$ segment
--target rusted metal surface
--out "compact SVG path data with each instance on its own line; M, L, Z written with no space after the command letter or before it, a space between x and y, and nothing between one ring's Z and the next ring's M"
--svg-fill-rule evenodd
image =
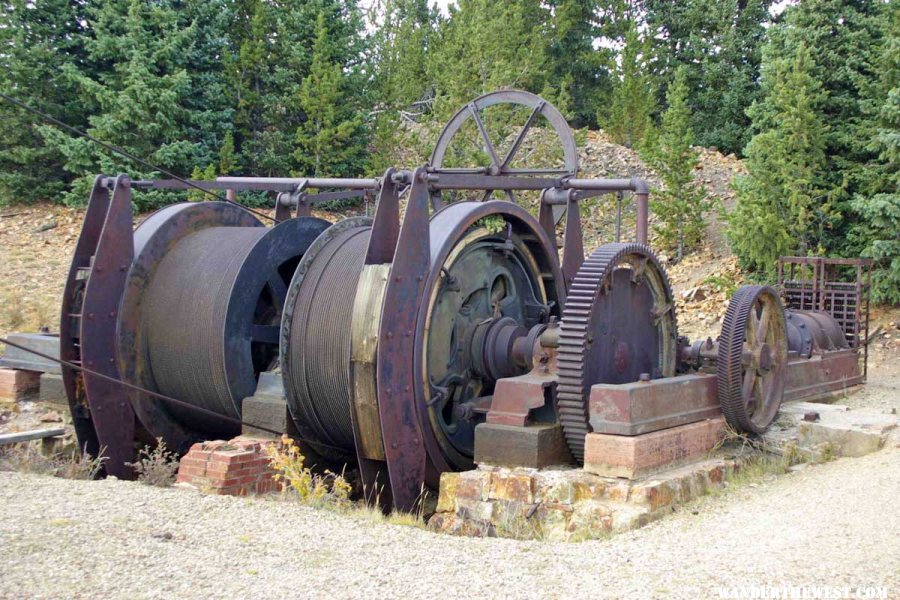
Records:
M718 383L718 396L724 416L730 425L741 431L759 434L764 433L775 418L782 401L785 387L785 370L788 352L788 344L783 306L777 292L769 286L743 286L737 290L730 301L723 323L716 364Z
M619 384L596 384L591 387L589 408L591 429L595 433L626 435L638 435L719 416L721 412L717 397L716 376L709 374L687 374L673 377Z
M60 359L80 365L82 361L81 352L81 324L83 299L93 255L97 247L109 207L110 196L106 177L102 175L95 178L79 238L76 244L62 299L60 328ZM100 445L84 391L83 377L81 373L63 366L62 377L79 446L83 451L92 456L99 456Z
M491 424L524 427L534 420L543 418L555 423L555 397L557 381L558 323L554 322L547 327L536 327L534 332L522 340L526 342L531 340L531 359L529 363L531 370L523 375L500 379L496 383L485 422ZM539 332L540 337L534 336Z
M863 359L863 376L867 371L868 348L867 343L869 324L869 298L871 287L871 274L872 260L864 258L781 257L778 262L778 286L786 307L790 309L823 311L832 316L844 333L850 348L862 350Z
M496 176L503 175L556 175L562 177L575 177L578 169L578 155L574 138L563 115L551 104L531 93L517 90L501 90L480 96L459 110L444 127L437 140L429 162L432 172L465 174L480 173ZM516 168L512 166L520 147L540 114L556 133L563 155L561 168ZM490 107L502 104L530 108L530 114L503 157L498 154L498 149L503 140L492 141L482 118L482 112ZM454 138L469 120L473 121L480 136L480 143L491 164L456 168L443 166ZM439 190L433 190L432 197L433 206L437 209L443 205ZM483 188L482 201L490 198L495 188ZM511 202L516 199L511 189L504 189L506 196ZM562 213L561 209L553 215L557 221Z
M116 335L120 300L126 283L127 272L133 256L132 220L130 182L127 177L119 176L112 182L112 190L101 233L94 247L80 312L80 358L83 366L110 377L120 378L116 359ZM83 377L84 391L99 446L99 452L107 458L103 466L107 473L122 478L132 478L132 468L126 464L134 460L135 417L125 392L121 387L86 373Z
M789 359L785 371L784 403L802 400L809 401L829 396L835 392L845 391L866 381L860 366L860 359L857 352L847 349L814 355L810 358L797 357Z
M429 199L424 167L414 171L404 220L401 226L386 290L379 331L377 369L378 401L382 430L385 434L384 447L394 504L398 510L411 511L415 510L423 492L426 476L426 453L421 424L416 405L414 368L415 360L414 334L418 309L425 279L430 266L428 209Z
M597 383L624 383L637 381L643 373L652 378L669 377L675 374L677 355L674 302L665 272L649 248L640 244L611 243L601 246L583 264L570 287L561 327L557 411L571 451L578 461L583 461L585 436L589 431L589 396L591 387Z
M528 329L554 316L558 317L563 295L562 280L555 252L540 227L526 210L513 203L495 200L486 202L461 202L449 205L433 216L430 229L430 267L415 332L417 352L414 383L428 424L425 430L426 447L436 456L435 466L447 464L457 469L467 468L472 462L475 426L485 411L494 377L479 375L477 365L493 352L485 352L475 340L480 327L473 328L471 343L466 342L473 320L487 319L499 325L502 316L513 316L520 325ZM454 337L448 329L437 326L437 308L444 299L462 312L454 320L457 340L463 355L470 355L473 373L467 373L466 362L457 360L459 353L455 352L445 358L430 354L441 339ZM491 308L482 302L467 306L472 309L468 317L463 316L464 307L457 304L467 297L485 299L478 289L486 290L492 278L513 277L504 287L518 292L503 296L499 314L492 314ZM475 273L456 272L457 263L465 265L468 245L477 249L475 255L491 261ZM492 220L505 224L497 234L490 235L481 223ZM455 393L477 381L484 393ZM423 374L440 372L439 380L426 380ZM453 291L454 286L466 288L460 297ZM449 420L439 410L453 411ZM449 338L442 343L449 348Z

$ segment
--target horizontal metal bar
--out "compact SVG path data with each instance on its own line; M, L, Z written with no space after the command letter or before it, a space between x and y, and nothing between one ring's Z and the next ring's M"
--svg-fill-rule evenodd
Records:
M560 179L537 178L531 177L496 176L461 173L436 173L427 175L430 188L438 190L448 189L471 190L540 190L555 187L562 183Z
M42 439L50 437L56 437L64 435L66 431L65 428L50 428L43 429L10 433L0 434L0 445L4 445Z
M325 188L366 189L377 190L380 186L380 179L324 178L279 178L223 177L213 181L196 181L184 182L176 180L160 180L138 181L132 182L132 187L140 189L145 188L153 189L186 190L198 187L209 190L261 191L284 192L291 192L301 187L318 189Z
M378 189L381 184L381 180L377 178L272 178L250 177L220 177L216 179L216 183L226 183L235 189L240 189L238 185L276 185L281 186L286 185L292 188L299 186L316 189L329 188L362 189Z

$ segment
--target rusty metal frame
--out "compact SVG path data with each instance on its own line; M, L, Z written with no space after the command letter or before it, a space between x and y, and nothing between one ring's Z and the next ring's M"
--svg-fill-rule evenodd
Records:
M786 308L791 309L823 311L832 316L841 328L851 349L862 353L863 367L862 382L867 377L869 317L872 260L867 258L838 258L785 256L778 259L778 287ZM839 272L842 267L852 269L852 279Z
M81 365L104 375L120 379L116 356L118 312L128 270L134 255L130 179L121 175L115 178L98 176L95 180L82 232L77 243L64 291L60 327L60 358ZM88 455L105 457L104 465L105 473L128 479L133 473L127 463L133 461L136 425L134 412L124 389L96 376L63 367L63 379L79 444Z

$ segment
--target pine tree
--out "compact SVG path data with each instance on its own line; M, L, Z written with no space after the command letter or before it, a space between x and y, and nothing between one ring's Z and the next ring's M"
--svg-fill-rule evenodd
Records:
M317 24L319 14L324 15L330 47L331 59L353 83L344 92L346 98L352 98L355 106L362 97L365 88L361 64L363 53L362 17L355 0L282 0L276 3L265 0L241 0L234 18L232 41L232 55L225 60L234 92L237 113L235 121L235 144L242 172L266 176L284 176L306 166L297 162L297 129L305 123L307 117L301 102L301 88L312 67L314 45L318 35Z
M299 104L307 117L296 131L297 150L293 153L299 167L298 174L322 176L348 176L357 174L363 170L366 152L366 138L361 118L349 102L348 87L341 65L334 61L325 14L321 12L317 18L317 36L313 47L311 73L304 79L299 92Z
M745 267L756 271L772 273L779 255L804 254L821 251L818 245L830 207L828 187L821 174L826 162L825 147L828 130L818 113L825 98L820 85L813 75L815 68L809 48L800 43L793 57L767 60L764 67L762 85L765 97L751 108L751 115L759 131L748 144L746 164L749 174L736 180L739 204L730 216L728 235L733 249Z
M769 19L770 0L693 0L689 2L672 2L668 0L644 0L642 4L653 47L654 62L651 66L658 81L671 81L677 68L687 68L687 84L690 90L689 102L692 109L692 122L699 146L716 146L723 152L741 154L751 135L750 122L745 110L760 96L758 83L762 46L765 40L765 26Z
M89 119L88 133L99 139L116 145L163 168L186 174L204 157L203 148L186 133L189 129L189 115L184 106L191 89L190 78L181 62L192 42L193 28L180 26L177 12L162 5L147 5L139 0L130 0L122 19L123 7L120 2L98 3L91 21L96 36L87 46L89 58L98 62L108 61L113 66L94 79L71 63L64 66L65 75L78 85L81 95L99 108ZM73 137L52 127L43 127L41 131L49 145L55 146L66 158L65 169L79 177L65 201L76 204L84 202L94 174L127 172L136 177L153 176L152 172L123 158L111 155L86 139ZM167 201L167 196L157 193L143 196L144 207Z
M658 220L654 227L660 242L667 250L674 251L676 260L680 260L685 254L701 244L705 230L704 217L712 206L703 187L695 183L693 173L699 161L693 146L693 131L691 127L691 114L688 102L687 70L682 67L676 73L675 79L667 91L667 108L662 117L660 130L655 148L649 153L650 163L663 181L664 189L653 196L652 209Z
M856 250L848 245L855 215L849 203L866 185L867 176L866 165L877 160L877 153L871 147L874 123L873 116L865 113L865 100L869 95L869 89L879 78L879 63L884 52L885 17L892 5L875 0L805 0L785 10L783 25L771 28L766 54L767 59L778 60L795 54L801 45L809 49L814 61L810 74L821 86L823 95L816 108L818 118L830 126L824 137L824 161L815 173L822 188L828 191L830 203L826 221L812 241L811 247L820 246L823 251L847 256Z
M863 255L874 259L872 297L877 301L900 305L900 8L894 7L893 14L885 15L885 51L881 54L879 82L871 88L871 98L865 104L864 109L873 122L874 129L867 148L877 154L877 159L866 164L860 193L856 194L851 203L856 219L849 236L852 248Z
M430 8L427 0L385 0L374 6L369 20L377 26L371 39L368 61L372 92L369 97L374 110L372 168L379 173L396 161L397 149L401 144L409 148L411 142L404 126L406 120L427 120L434 87L428 68L428 57L436 44L440 14L436 8Z
M646 40L639 33L636 20L628 18L624 38L624 46L620 58L620 64L616 71L609 107L599 110L598 120L615 142L633 148L640 146L652 127L651 116L655 107L655 101L647 72L649 63L649 47Z
M548 4L552 12L546 37L547 41L546 55L548 76L542 95L555 103L575 127L596 126L596 108L610 91L611 83L610 73L614 60L611 50L606 48L595 49L593 43L600 34L597 10L597 0L550 0Z
M491 0L460 0L456 5L450 5L450 16L440 31L440 39L435 50L429 57L429 73L436 86L435 110L437 119L442 122L460 107L478 95L500 88L519 88L538 93L544 88L546 73L546 41L544 36L548 15L547 8L531 0L510 0L502 3Z
M0 6L0 90L75 127L84 127L92 103L79 95L76 86L65 77L63 67L68 64L78 64L87 69L84 44L88 34L84 26L84 3L66 0L46 0L39 2L12 0ZM68 180L62 168L64 157L54 146L46 144L39 132L40 120L5 102L0 101L0 195L0 205L13 202L27 202L44 199L57 200Z

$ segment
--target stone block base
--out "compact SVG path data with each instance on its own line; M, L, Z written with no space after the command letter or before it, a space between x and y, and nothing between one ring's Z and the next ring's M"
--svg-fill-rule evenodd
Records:
M711 459L670 471L651 479L632 481L600 476L577 469L557 470L512 469L483 466L474 471L442 474L437 509L428 524L431 529L460 535L495 536L558 541L575 541L599 537L640 527L671 512L673 506L688 502L723 484L726 473L739 467L734 460Z
M40 375L39 400L43 403L56 404L67 408L68 406L65 390L61 374L51 373L44 373Z
M573 460L567 448L561 426L554 424L535 424L523 427L488 423L478 424L475 430L475 461L479 464L486 464L498 466L540 468L570 464Z
M16 401L22 400L38 392L39 388L40 372L15 369L0 368L0 398Z
M176 483L190 484L205 492L224 495L239 495L262 494L279 490L281 486L275 481L265 447L278 441L239 437L229 441L213 441L194 444L186 455L180 460Z
M604 476L633 479L696 459L713 449L721 441L726 425L721 416L716 418L635 436L592 433L586 435L584 469L589 472Z

